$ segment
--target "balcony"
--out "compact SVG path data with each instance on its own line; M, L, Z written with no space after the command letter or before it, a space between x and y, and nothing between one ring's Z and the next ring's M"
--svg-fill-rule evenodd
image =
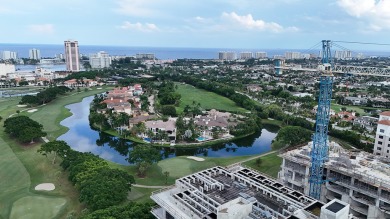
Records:
M165 214L163 213L165 213L163 208L157 205L158 206L156 206L151 209L151 213L158 219L166 219Z
M365 209L365 208L354 205L350 205L350 208L355 211L362 214L367 216L368 212L368 209Z

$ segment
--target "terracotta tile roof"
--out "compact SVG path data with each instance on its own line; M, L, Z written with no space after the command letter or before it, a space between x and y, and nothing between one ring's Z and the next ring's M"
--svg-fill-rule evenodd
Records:
M382 120L377 123L379 124L386 125L390 126L390 120Z
M386 112L382 112L380 115L386 116L390 116L390 111L384 111Z

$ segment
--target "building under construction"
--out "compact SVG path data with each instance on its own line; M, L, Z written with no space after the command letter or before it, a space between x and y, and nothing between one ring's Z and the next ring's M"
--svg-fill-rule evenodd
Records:
M158 205L152 211L156 218L163 219L232 219L260 219L265 218L269 219L273 218L304 219L326 219L330 218L335 219L343 219L352 218L349 212L349 205L337 199L333 200L325 205L324 203L295 190L287 187L278 181L246 167L237 165L227 168L219 167L214 167L176 180L176 184L153 193L151 197Z
M337 144L333 142L329 144L329 158L324 165L324 174L323 178L325 182L322 186L321 191L321 201L325 203L336 198L350 205L351 213L358 218L390 218L390 160L387 158L360 151L349 151L342 148ZM313 143L309 143L308 145L290 150L279 155L284 159L278 176L279 180L283 185L301 192L307 196L309 193L309 180L310 176L309 174L311 163L310 151Z

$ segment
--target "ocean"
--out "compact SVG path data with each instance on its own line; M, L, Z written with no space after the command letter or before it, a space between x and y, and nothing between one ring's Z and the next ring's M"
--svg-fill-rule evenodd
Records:
M275 55L284 55L285 51L319 54L320 48L308 50L302 49L253 49L209 48L185 48L163 47L141 47L119 46L108 46L86 45L79 44L79 52L84 55L88 56L93 53L96 53L100 51L104 51L111 55L122 55L133 56L138 53L153 53L157 59L167 60L182 59L217 59L219 51L228 51L237 53L242 52L266 52L269 58ZM0 44L0 51L12 51L17 52L19 58L29 58L29 50L33 48L39 49L41 53L41 57L55 57L56 54L64 53L64 45L44 44ZM32 65L17 65L16 68L19 71L28 71L35 70L36 67L41 67L55 71L65 70L67 66L63 65L40 65L36 66ZM353 51L353 55L361 52L366 56L383 56L390 57L390 52L382 51Z
M156 58L165 60L170 59L181 59L185 58L190 59L218 59L218 52L223 51L230 51L238 53L241 52L267 52L269 58L275 55L283 55L287 51L291 51L305 53L310 53L319 54L320 48L315 50L299 49L263 49L259 48L249 49L213 48L183 48L161 47L141 47L119 46L111 46L85 45L79 44L79 50L81 54L87 55L101 51L107 52L111 55L126 55L131 56L140 53L151 53L155 54ZM64 53L64 45L38 44L0 44L0 51L13 51L17 52L20 58L27 58L29 55L29 49L35 48L41 50L41 57L54 57L55 54ZM361 52L366 56L390 56L390 52L382 51L355 51L357 52Z

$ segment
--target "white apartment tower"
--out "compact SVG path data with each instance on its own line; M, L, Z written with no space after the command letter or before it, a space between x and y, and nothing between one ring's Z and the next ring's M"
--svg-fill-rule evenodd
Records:
M221 60L225 60L229 61L237 59L236 58L236 53L234 52L228 52L222 51L224 52L219 52L219 59Z
M285 52L285 58L288 59L300 59L301 57L301 53L299 52Z
M99 69L106 68L110 67L112 61L111 58L107 52L101 51L95 54L91 54L90 57L89 61L92 69Z
M11 59L15 60L19 58L18 57L17 52L9 51L3 51L1 54L1 59L5 60L9 60Z
M378 123L376 134L374 149L374 154L382 156L388 158L390 157L390 111L386 111L381 113L379 118Z
M255 55L255 59L263 59L267 58L267 53L265 52L256 52Z
M253 58L253 53L251 52L240 52L240 59L245 60Z
M34 49L30 49L29 52L29 58L32 59L36 60L40 60L41 58L40 50L33 48Z
M65 53L65 57L67 69L69 71L73 71L77 72L80 71L79 58L79 52L78 41L74 41L68 40L69 41L64 41Z
M352 52L348 50L345 50L341 51L335 51L335 58L338 59L346 60L347 59L351 59L352 57Z

